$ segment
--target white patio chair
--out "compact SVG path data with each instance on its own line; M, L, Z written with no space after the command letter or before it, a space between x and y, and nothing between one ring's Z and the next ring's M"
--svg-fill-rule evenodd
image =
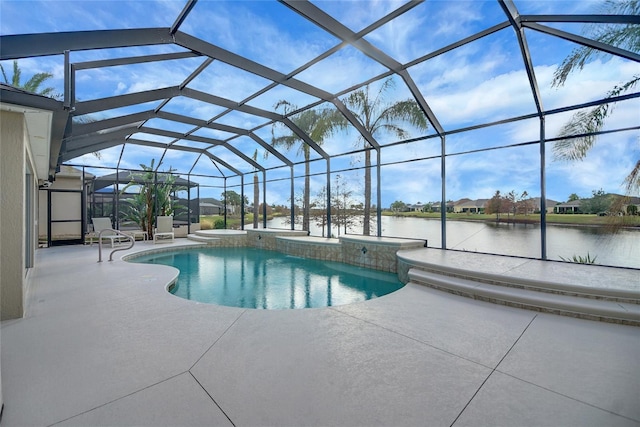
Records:
M154 244L158 243L159 239L161 241L170 239L171 243L174 241L175 235L173 229L173 216L157 216L156 226L154 230Z
M92 221L96 240L98 238L99 234L102 230L109 230L113 229L112 223L110 218L106 217L100 218L92 218ZM102 234L101 239L108 240L111 242L111 247L114 247L115 242L119 243L127 238L112 231L106 231Z

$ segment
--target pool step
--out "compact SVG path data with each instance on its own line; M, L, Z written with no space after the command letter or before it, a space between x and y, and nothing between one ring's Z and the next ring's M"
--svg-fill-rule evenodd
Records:
M640 306L637 299L624 297L619 295L610 295L604 292L600 295L575 293L571 290L556 288L551 291L547 288L539 287L532 283L520 284L515 277L509 282L484 281L472 278L429 271L417 268L411 268L408 272L410 282L426 286L475 299L528 309L582 318L640 326Z
M202 235L201 235L196 232L196 234L188 234L187 237L190 240L203 243L213 243L217 242L221 240L219 237L213 237Z

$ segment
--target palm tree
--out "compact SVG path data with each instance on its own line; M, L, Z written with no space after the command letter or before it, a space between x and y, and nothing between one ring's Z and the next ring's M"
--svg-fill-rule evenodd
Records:
M587 154L596 141L596 136L592 134L598 132L603 128L606 119L612 111L613 103L600 105L589 110L576 113L569 122L565 124L560 133L560 137L587 134L576 138L568 138L557 141L553 149L555 158L562 160L582 160ZM640 26L633 24L613 24L596 27L586 35L593 40L634 52L640 51ZM553 88L562 86L572 72L581 70L588 61L597 57L601 52L592 48L584 46L572 51L555 72L552 84ZM640 0L606 0L603 9L605 14L640 15ZM609 99L631 91L640 82L640 74L636 74L629 81L616 86L607 93L605 99ZM640 189L640 158L625 180L627 194L631 193L636 189Z
M137 194L135 194L131 197L123 200L126 204L120 212L121 220L130 221L138 225L141 230L150 232L152 231L147 224L147 214L148 210L147 207L146 194L142 191ZM121 196L124 192L124 188L121 194Z
M426 130L429 126L425 115L414 99L409 99L392 103L385 102L385 96L395 85L393 78L389 77L382 84L377 93L371 93L370 84L352 93L342 101L364 128L374 137L382 132L390 133L399 139L405 139L409 137L409 132L399 126L397 122L406 122L421 130ZM363 234L370 235L371 183L371 151L365 139L361 136L358 140L358 145L363 144L365 151L365 172Z
M124 219L133 221L140 226L142 230L147 232L150 239L152 239L156 213L160 215L176 216L174 215L187 209L186 207L174 204L170 194L188 189L183 186L179 186L175 185L176 178L170 166L166 173L156 173L154 169L155 159L152 159L150 166L139 164L143 172L133 173L130 174L131 180L128 184L124 186L120 193L123 194L132 186L139 187L138 193L131 198L126 200L127 204L122 214Z
M233 208L232 211L234 215L236 212L236 207L240 208L244 202L244 205L248 205L248 200L247 196L244 196L244 201L241 195L232 190L229 190L221 193L221 198L223 203L225 207L230 205Z
M139 173L131 173L132 181L121 190L122 195L132 186L140 186L138 195L133 198L128 207L127 218L136 221L136 217L140 221L138 224L142 230L148 232L149 239L153 239L153 233L155 202L154 192L155 188L154 181L155 176L154 169L154 165L155 159L152 159L150 167L140 163L143 172Z
M320 110L309 109L297 114L291 118L292 122L310 137L317 145L322 145L324 139L338 129L337 122L338 124L340 114L335 110L328 109ZM303 197L303 215L302 228L306 231L310 231L310 158L311 150L308 144L306 144L302 138L293 132L279 136L275 136L275 130L277 123L272 128L272 146L277 147L282 147L288 150L299 144L297 154L303 154L305 161L305 177ZM282 109L285 115L297 109L294 105L282 99L274 105L275 110Z
M156 204L159 215L168 216L175 216L187 210L187 208L174 202L172 194L175 196L179 192L188 190L186 186L178 185L176 184L176 175L174 175L175 169L169 167L167 172L158 174L158 178L161 182L158 183L155 189Z
M16 59L13 62L13 74L11 79L8 79L7 75L3 66L0 63L0 70L3 76L4 82L5 83L14 87L25 90L25 91L55 98L60 97L56 93L55 95L53 87L48 87L43 89L39 89L44 82L53 77L53 73L38 73L34 75L25 83L21 85L21 70Z

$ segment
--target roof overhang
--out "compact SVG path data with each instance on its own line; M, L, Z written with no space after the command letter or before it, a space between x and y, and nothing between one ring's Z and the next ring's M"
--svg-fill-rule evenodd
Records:
M23 114L28 134L28 141L35 163L35 171L38 179L47 180L53 180L58 166L58 158L69 115L63 107L62 102L39 95L33 94L5 85L0 85L0 110Z

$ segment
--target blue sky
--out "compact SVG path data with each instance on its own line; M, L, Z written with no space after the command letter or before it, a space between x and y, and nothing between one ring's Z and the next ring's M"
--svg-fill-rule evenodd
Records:
M513 29L509 27L487 37L407 69L445 130L452 130L535 112L535 107ZM319 29L282 4L271 1L199 1L179 30L287 74L340 43L335 37ZM171 26L185 3L181 1L1 1L0 6L1 35L26 33ZM364 37L368 42L403 64L505 20L505 16L497 1L426 1ZM572 75L563 88L551 88L552 73L576 45L527 29L526 34L545 110L598 99L614 86L640 73L640 64L607 55L597 56L579 73ZM537 145L447 157L447 199L489 198L498 190L540 194L539 149ZM568 163L553 161L550 146L547 150L547 197L563 202L572 192L584 197L601 188L608 192L623 193L621 182L640 155L638 131L603 136L584 161ZM382 177L383 207L398 199L410 203L440 200L440 139L434 138L382 150ZM77 97L81 101L180 84L204 58L187 58L164 64L156 63L82 71L77 76ZM333 93L383 73L386 69L349 45L295 77ZM540 124L536 119L447 136L447 153L451 154L538 140ZM216 60L187 87L238 101L265 87L269 81ZM401 1L319 1L314 3L356 33L402 5ZM600 2L586 1L514 1L522 14L597 13ZM180 47L168 45L71 53L72 62L180 51ZM37 72L53 72L52 85L62 92L64 60L58 56L20 60L24 79ZM284 98L301 107L317 99L287 87L278 87L248 102L252 106L271 111L277 101ZM223 112L222 108L185 98L172 99L162 111L195 116L207 120ZM169 152L164 158L162 166L200 174L212 174L213 164L202 159L193 167L197 157L191 153ZM640 104L637 99L617 106L606 127L611 129L638 125ZM164 150L126 145L120 167L138 167L162 156ZM323 147L331 156L347 153L358 147L356 131L351 130L325 140ZM103 150L100 162L90 155L75 159L72 163L115 167L121 154L121 146ZM259 126L267 121L236 112L220 118L217 122L248 129ZM267 184L267 203L288 204L289 183L284 180ZM252 168L223 147L215 147L212 153L244 172L252 172ZM360 155L345 155L331 160L331 169L337 171L363 165ZM342 171L341 177L350 183L356 199L362 192L362 171ZM259 146L247 136L232 140L233 146L250 157ZM547 138L554 138L569 115L547 118ZM147 125L173 131L188 132L191 126L177 125L155 118ZM154 108L158 104L98 113L97 119ZM389 101L409 98L409 91L397 77L394 92L389 94ZM232 135L220 131L200 130L194 134L224 140ZM312 178L312 192L318 192L326 182L324 174ZM581 25L548 25L579 34L587 27ZM288 178L288 167L267 173L268 179ZM254 132L268 142L271 138L271 125ZM424 132L405 126L413 137L434 134L433 127ZM273 155L261 160L268 168L282 165ZM315 161L311 172L321 174L325 172L325 161ZM382 146L395 141L390 135L375 135ZM166 143L169 139L146 134L135 137ZM207 196L220 197L219 188L203 191ZM295 149L287 154L295 161L302 159ZM220 185L220 180L201 179L203 184ZM304 173L301 165L295 168L296 176ZM302 178L296 180L296 188L302 188Z

